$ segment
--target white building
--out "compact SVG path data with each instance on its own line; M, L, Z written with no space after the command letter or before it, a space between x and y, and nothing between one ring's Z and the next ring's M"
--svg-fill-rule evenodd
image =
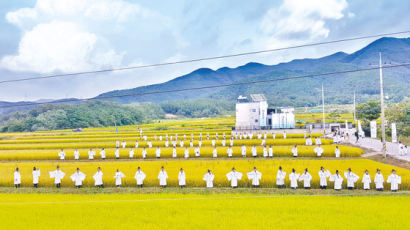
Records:
M268 104L266 98L263 94L250 94L251 100L249 100L245 97L241 96L238 97L236 105L236 120L235 129L238 130L270 129L274 129L295 128L295 119L294 108L289 107L285 108L271 109L268 110Z
M268 106L266 98L263 94L251 94L251 102L246 97L240 96L238 97L236 105L236 123L235 125L236 129L259 129L267 125L267 112Z

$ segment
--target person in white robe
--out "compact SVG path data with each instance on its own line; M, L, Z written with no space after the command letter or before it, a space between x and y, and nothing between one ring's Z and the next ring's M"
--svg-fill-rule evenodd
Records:
M36 188L38 188L39 180L40 174L41 176L40 170L39 168L33 167L32 175L33 177L33 186Z
M122 148L126 148L126 142L124 140L121 145L122 145Z
M103 147L99 154L101 155L101 159L104 160L106 159L106 153L104 148Z
M19 188L21 185L21 175L18 167L17 167L14 172L14 184L15 188Z
M184 158L187 159L189 158L189 151L188 147L186 147L184 153Z
M172 157L175 158L177 158L177 152L175 147L173 147Z
M262 134L260 133L257 134L257 139L261 139L262 138Z
M293 157L297 157L298 156L298 152L297 145L296 145L291 149L292 155Z
M159 136L159 141L162 141L163 139L162 135Z
M276 138L276 133L273 133L272 135L272 139L275 140Z
M142 158L145 159L146 159L147 155L147 152L145 146L142 151Z
M193 141L191 139L189 146L192 148L194 145L193 146Z
M314 152L315 152L317 157L321 157L324 151L324 150L319 144L318 146L314 148Z
M200 147L201 149L202 145L202 140L201 138L198 142L198 147Z
M133 148L130 148L129 153L129 158L132 159L133 159L134 155L134 151Z
M75 160L79 160L80 154L79 155L79 150L77 149L75 149L74 154L74 158Z
M306 168L304 173L299 177L299 181L303 181L304 187L304 189L310 189L311 187L311 183L312 177L308 171L308 169Z
M169 141L167 139L164 143L166 148L170 147L169 146Z
M139 167L138 167L134 177L135 178L137 183L137 187L141 187L142 189L143 185L143 182L146 177L145 173L143 171L142 172L140 167Z
M255 157L256 159L257 155L257 150L255 146L255 144L252 148L251 153L252 151L252 157Z
M264 139L267 139L267 133L265 131L264 135Z
M159 147L157 147L155 154L156 154L156 158L158 158L159 159L161 155L161 151Z
M58 154L60 160L65 160L65 153L63 149L61 149L61 150Z
M212 139L211 144L212 142L212 147L215 147L215 139Z
M363 188L365 190L370 190L371 178L367 169L366 169L364 174L362 178Z
M266 142L264 138L261 142L261 146L265 146L266 144Z
M61 186L62 179L64 178L65 174L65 173L61 171L59 166L57 164L57 167L55 171L53 171L49 172L49 174L50 178L54 178L54 182L57 188L60 188Z
M397 175L395 170L393 168L392 173L392 174L388 176L387 180L388 181L386 182L391 184L391 191L393 192L397 192L399 188L399 184L401 184L401 177Z
M217 132L215 135L215 136L217 140L219 140L219 136Z
M217 149L218 148L214 147L213 152L213 158L217 158Z
M233 151L231 147L229 146L227 150L227 154L228 158L231 158L233 154Z
M244 145L242 145L241 150L242 157L246 157L246 146Z
M71 180L73 181L76 188L81 188L84 180L85 180L86 176L85 174L81 172L79 168L77 168L75 173L70 176Z
M344 175L347 181L347 187L349 190L353 190L355 188L355 184L356 182L359 178L359 176L358 176L351 171L351 168L349 168L347 172L344 172Z
M251 133L248 135L249 139L253 139L253 135L255 134Z
M382 174L381 173L380 169L377 169L377 170L374 181L375 185L377 191L383 191L384 187L384 178Z
M340 191L342 188L343 180L344 180L342 176L340 175L338 170L336 170L336 173L330 176L330 177L329 181L334 182L334 190Z
M144 141L147 141L147 136L145 134L143 137Z
M153 142L149 141L147 143L148 148L152 148L152 143Z
M268 157L271 158L273 157L273 150L272 146L269 146Z
M320 182L320 189L326 189L327 187L327 178L331 176L331 174L329 170L327 170L325 171L324 167L321 167L318 173L319 174Z
M94 152L91 148L88 152L88 154L89 158L87 159L92 160L93 160L95 155L96 155L95 152L95 150Z
M295 172L295 169L293 168L291 173L288 175L290 182L290 186L292 189L296 189L298 186L298 180L300 176L300 174Z
M125 178L125 176L118 168L114 176L115 182L116 187L120 187L122 184L122 178Z
M287 137L286 131L284 131L283 134L283 139L286 139Z
M268 157L268 152L266 146L264 146L263 149L263 157L266 158Z
M181 168L178 175L178 181L180 188L182 188L186 186L186 176L184 171L183 168Z
M230 140L230 146L233 147L234 143L234 141L232 137Z
M115 153L115 158L118 159L120 158L120 153L119 148L116 148Z
M241 180L242 176L242 173L236 171L235 168L232 168L232 171L226 174L227 179L231 182L231 187L233 188L237 188L238 186L238 180Z
M224 138L222 141L222 146L225 147L226 145L226 140Z
M99 168L98 166L97 171L94 175L93 178L95 182L95 186L100 188L104 188L103 181L103 171L102 173L100 166Z
M204 175L203 180L206 181L206 188L213 188L213 185L214 175L211 171L211 170L208 169L208 172Z
M173 141L171 142L173 147L176 147L177 146L177 142L175 141Z
M184 141L182 139L180 142L180 147L184 147Z
M165 170L164 171L164 167L162 166L158 176L159 181L159 185L164 188L167 186L167 180L168 176Z
M284 172L283 173L282 168L280 165L279 167L276 178L276 184L278 188L284 188L285 186L285 185L284 181L286 176L286 172Z
M196 147L194 151L195 153L195 157L200 157L200 148L198 147Z
M320 136L319 138L318 136L315 140L315 145L321 145L322 144Z
M119 140L117 140L116 143L116 148L119 148L120 144Z
M335 148L335 156L336 158L340 158L341 153L339 148L337 145Z
M255 188L260 186L260 182L262 175L263 174L259 172L255 166L254 169L250 172L247 173L248 179L252 181L252 187L254 187Z
M136 140L135 145L136 150L139 146L138 140Z
M312 140L309 136L309 138L306 138L305 143L307 146L311 146L312 144Z

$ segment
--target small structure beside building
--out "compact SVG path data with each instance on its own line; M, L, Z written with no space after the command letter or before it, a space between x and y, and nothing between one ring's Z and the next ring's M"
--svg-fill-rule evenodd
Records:
M294 108L290 107L285 107L272 109L268 109L268 104L266 98L263 94L250 94L251 100L246 97L240 96L238 97L236 105L236 117L235 130L248 130L271 129L286 129L295 128L295 117Z

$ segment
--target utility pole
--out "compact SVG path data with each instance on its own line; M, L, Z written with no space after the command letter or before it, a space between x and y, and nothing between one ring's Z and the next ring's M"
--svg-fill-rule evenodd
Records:
M353 97L354 101L353 100L354 104L353 102L354 115L353 113L354 117L354 122L356 125L356 103L355 90L354 92L354 99Z
M323 132L325 135L325 116L324 101L324 93L323 82L322 85L322 107L323 123Z
M381 121L382 135L382 139L383 149L382 149L385 159L386 157L386 141L385 126L384 107L384 103L383 84L383 79L382 66L382 62L381 51L379 54L379 66L380 84L380 94L381 112Z

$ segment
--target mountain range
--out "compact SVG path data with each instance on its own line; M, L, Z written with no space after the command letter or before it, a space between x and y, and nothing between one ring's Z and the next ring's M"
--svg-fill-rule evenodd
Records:
M354 91L358 102L378 98L379 92L379 70L355 72L286 80L278 80L282 78L346 71L375 67L379 64L379 53L381 51L384 65L394 65L406 63L410 63L410 38L395 38L385 37L374 41L365 47L351 54L339 52L318 59L299 59L275 65L268 65L252 62L236 68L225 67L215 70L207 68L201 68L187 74L163 83L144 86L128 89L111 91L98 95L95 99L103 101L111 101L126 104L137 102L152 102L159 103L168 101L185 100L204 98L227 101L233 101L240 95L246 96L256 93L261 93L265 94L270 104L277 106L314 106L321 103L321 86L324 86L326 103L337 104L348 104L352 103ZM390 68L383 69L384 81L384 89L389 101L397 102L409 97L410 93L410 66ZM225 87L162 93L157 92L222 85L230 85L234 85ZM13 112L23 107L13 107L9 109L0 109L0 114ZM21 104L26 102L0 102L0 106ZM255 81L266 81L258 84L246 84ZM120 95L134 95L120 97Z

